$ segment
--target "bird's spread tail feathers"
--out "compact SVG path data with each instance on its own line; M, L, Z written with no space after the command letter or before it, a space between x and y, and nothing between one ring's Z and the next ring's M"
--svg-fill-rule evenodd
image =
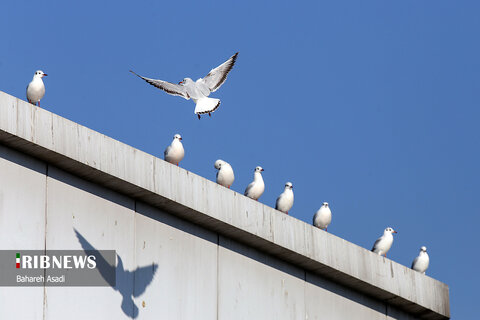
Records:
M220 105L220 101L219 99L204 97L202 98L201 98L197 101L195 110L195 114L202 114L214 112L219 106Z

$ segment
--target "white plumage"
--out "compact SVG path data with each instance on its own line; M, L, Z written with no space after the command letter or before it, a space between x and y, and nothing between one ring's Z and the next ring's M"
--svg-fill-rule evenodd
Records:
M379 255L385 255L385 258L387 253L390 249L393 243L393 233L397 233L398 232L389 227L387 227L384 231L383 235L375 241L375 242L371 251L375 252Z
M318 209L313 218L313 224L314 226L326 231L330 223L332 218L331 211L327 202L323 202L322 206Z
M45 93L45 87L42 78L48 75L43 72L44 71L38 70L37 70L34 75L32 80L28 85L26 89L26 93L27 99L30 103L40 106L40 100L44 97Z
M276 201L276 204L275 209L276 209L287 214L288 216L288 211L292 208L294 201L294 199L293 186L291 182L287 182L285 185L284 191L280 194Z
M204 78L200 78L196 81L194 81L190 78L185 78L177 84L171 83L166 81L148 78L139 75L132 71L130 71L150 84L172 95L181 96L187 100L191 99L196 103L195 114L197 114L199 119L201 114L204 114L213 112L220 106L220 99L208 98L209 94L219 89L226 80L228 74L233 67L237 58L238 52L237 52L221 65L211 70Z
M265 186L261 172L265 170L262 167L258 166L255 168L254 175L254 180L247 187L244 193L244 195L255 200L258 200L259 198L263 193L265 189Z
M235 178L233 170L230 164L225 161L218 159L219 160L215 161L214 167L217 169L216 182L221 185L225 187L230 188L233 183Z
M419 255L413 260L411 268L414 270L419 272L423 274L425 274L425 273L429 266L429 256L427 252L427 248L423 245L420 250Z
M171 144L165 149L164 154L164 159L168 162L174 164L178 166L180 161L184 158L184 154L185 154L182 142L181 143L182 138L179 134L175 134L175 135Z

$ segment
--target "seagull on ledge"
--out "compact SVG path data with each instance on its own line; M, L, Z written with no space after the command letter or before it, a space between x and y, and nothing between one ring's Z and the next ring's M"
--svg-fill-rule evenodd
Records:
M255 168L254 175L254 180L247 187L244 193L244 195L250 198L258 201L258 199L263 193L265 189L265 186L261 172L265 170L262 167L258 166Z
M182 142L181 143L182 138L179 134L175 134L175 135L171 144L165 149L164 154L164 160L170 163L175 164L178 166L180 161L184 158L184 154L185 154Z
M28 85L26 89L26 94L28 102L37 105L40 107L40 100L44 97L45 91L45 87L42 78L48 75L43 72L44 71L38 70L37 70L34 75L32 80Z
M214 92L219 89L226 80L228 74L235 64L239 52L237 52L225 62L219 66L211 70L204 78L200 78L196 81L194 81L190 78L185 78L177 84L171 83L166 81L148 78L141 76L130 70L135 75L141 78L150 84L166 92L171 95L181 96L187 100L191 99L196 103L195 112L200 120L200 115L208 113L209 117L220 105L220 99L208 98L211 92Z
M384 233L381 237L376 240L371 251L375 252L379 255L383 255L386 257L387 252L389 251L393 243L393 233L397 233L398 232L388 226L384 231Z
M214 166L218 171L217 170L216 181L217 183L225 187L230 188L233 183L235 178L233 170L230 164L225 161L218 159L219 160L215 161Z
M323 202L322 206L317 211L314 216L313 219L313 224L314 226L326 231L330 223L331 223L332 215L331 211L327 202Z
M424 274L428 268L429 264L429 256L427 252L427 248L424 246L422 246L419 254L414 260L411 267L412 269L421 273Z
M275 209L285 213L288 215L288 211L292 208L294 201L294 199L293 186L291 182L286 182L284 190L277 199Z

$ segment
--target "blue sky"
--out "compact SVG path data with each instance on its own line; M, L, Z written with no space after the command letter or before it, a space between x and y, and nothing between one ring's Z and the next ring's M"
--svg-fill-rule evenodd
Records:
M259 201L273 206L286 181L293 181L296 199L291 215L310 223L313 215L324 200L330 203L333 214L330 232L369 249L385 227L390 226L400 231L388 257L408 267L421 246L427 246L432 261L427 274L450 285L452 318L472 318L480 284L476 227L479 223L479 147L480 25L478 1L359 1L301 1L241 2L85 1L73 3L62 1L4 1L1 5L0 90L25 99L25 89L35 70L40 69L49 74L45 81L47 90L42 107L154 155L161 156L175 133L183 135L186 155L180 166L209 179L215 179L214 161L219 158L231 162L237 177L232 189L242 192L253 176L254 167L260 164L265 170L266 191ZM193 113L194 102L167 95L130 74L130 69L146 76L176 82L187 76L197 80L237 51L241 52L236 65L223 87L211 96L222 100L221 107L214 114L199 121Z

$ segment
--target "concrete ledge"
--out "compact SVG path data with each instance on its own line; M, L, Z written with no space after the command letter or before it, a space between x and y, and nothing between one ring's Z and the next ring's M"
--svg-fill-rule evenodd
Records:
M312 272L328 278L381 301L396 306L414 316L427 319L448 319L450 315L448 285L413 271L406 267L314 227L192 173L99 133L4 93L0 91L0 143L28 154L83 178L147 203L230 238L237 240Z

